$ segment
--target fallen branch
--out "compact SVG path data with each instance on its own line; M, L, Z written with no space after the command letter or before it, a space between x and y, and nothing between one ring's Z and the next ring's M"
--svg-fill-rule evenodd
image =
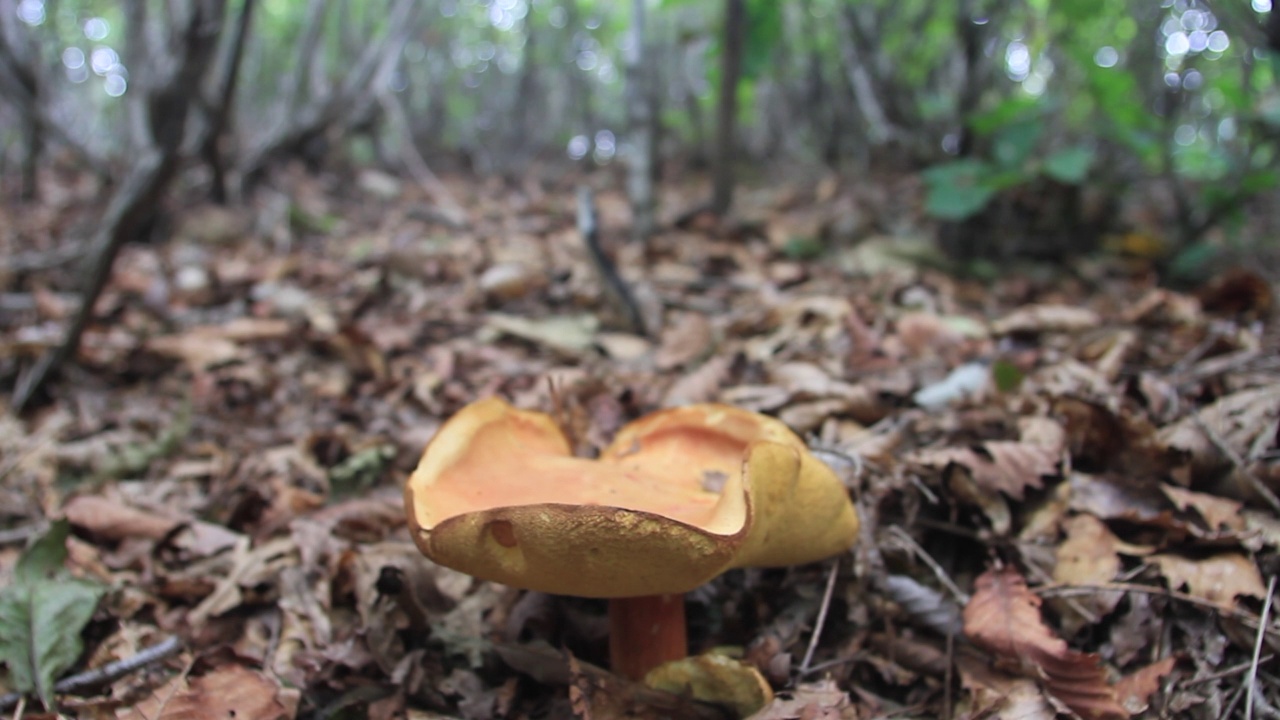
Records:
M427 194L439 207L448 221L456 228L466 227L467 222L467 213L454 198L448 189L430 169L415 145L406 112L399 100L393 93L384 90L377 95L378 101L390 119L399 136L405 167Z

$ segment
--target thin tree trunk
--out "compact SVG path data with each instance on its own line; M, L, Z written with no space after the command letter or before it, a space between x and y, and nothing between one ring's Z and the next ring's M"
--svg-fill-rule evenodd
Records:
M89 248L89 262L85 265L79 306L59 347L43 356L20 381L13 394L12 407L19 413L77 352L83 334L92 320L94 305L109 280L114 261L121 247L151 221L179 164L184 129L203 74L216 43L224 13L225 0L193 0L181 28L173 28L176 42L153 45L147 40L145 3L128 3L128 49L131 60L150 60L151 65L141 65L136 90L130 98L136 110L130 114L134 136L134 160L120 185L116 187ZM169 52L160 53L167 45Z
M734 179L733 164L737 118L737 92L741 71L744 40L747 19L744 0L726 0L722 50L722 67L717 120L717 139L713 173L713 195L710 209L718 215L726 214L732 202Z
M654 218L652 155L653 138L651 96L647 79L645 16L645 0L632 0L632 27L625 58L627 82L627 98L630 132L631 153L628 178L628 192L633 214L631 232L632 242L644 243L653 232Z
M211 199L220 206L228 201L225 167L219 146L227 132L245 48L256 0L244 0L238 17L234 36L225 54L220 60L216 77L216 94L211 100L204 137L200 149L200 155L209 166L212 176Z

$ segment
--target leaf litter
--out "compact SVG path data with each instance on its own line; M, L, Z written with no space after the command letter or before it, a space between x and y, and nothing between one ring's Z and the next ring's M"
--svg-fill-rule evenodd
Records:
M776 415L805 435L851 487L864 522L861 542L843 559L830 602L820 602L829 572L821 566L732 572L688 596L692 652L727 646L771 686L774 698L753 717L1213 717L1241 715L1248 677L1257 716L1280 706L1280 627L1262 611L1280 540L1280 407L1274 286L1253 270L1228 273L1198 291L1152 289L1141 280L1083 265L1069 282L1010 276L979 284L905 262L891 248L921 245L915 237L875 237L870 197L840 182L743 195L734 218L660 231L644 249L623 245L628 210L617 191L598 189L605 241L633 285L652 337L634 337L600 308L599 276L573 227L573 189L555 179L510 186L445 178L468 217L443 225L430 217L417 188L351 187L286 172L252 210L189 209L175 238L122 252L74 370L38 413L0 418L0 688L84 717L449 717L731 717L734 712L625 682L602 669L606 629L600 602L526 594L435 566L418 555L405 530L398 489L440 422L471 400L493 393L556 415L581 453L598 451L622 423L658 407L717 400ZM75 279L58 267L6 278L6 292L31 295L25 310L0 318L0 373L8 382L56 340L71 310ZM67 682L154 648L175 637L183 649L93 686ZM297 222L272 209L283 199L317 221ZM856 215L861 239L826 232ZM700 190L670 185L669 204Z

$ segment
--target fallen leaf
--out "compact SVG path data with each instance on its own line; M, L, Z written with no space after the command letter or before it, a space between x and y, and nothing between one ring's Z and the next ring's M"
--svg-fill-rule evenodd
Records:
M771 688L757 669L746 663L719 653L711 652L666 663L646 673L643 683L652 688L690 697L699 701L730 708L738 718L757 712L774 698Z
M1164 446L1188 454L1197 477L1208 477L1226 467L1231 461L1218 446L1218 441L1237 457L1246 460L1255 459L1258 452L1275 447L1276 438L1280 436L1280 382L1265 386L1242 391L1224 397L1175 423L1160 430L1157 437ZM1213 439L1206 430L1213 432Z
M926 386L917 391L911 398L918 405L926 409L939 409L959 400L979 397L991 387L991 372L985 363L967 363L956 368L942 380Z
M1162 483L1161 490L1181 510L1192 509L1203 518L1209 532L1230 531L1243 531L1245 527L1245 519L1242 514L1243 504L1239 502L1218 496L1188 490Z
M676 407L688 404L712 400L729 374L733 359L728 356L716 356L709 359L697 368L676 380L668 389L662 401L663 407Z
M180 520L135 508L117 500L98 495L82 495L71 499L63 508L64 515L74 526L82 528L97 537L114 542L130 537L160 540L182 524Z
M95 583L70 576L64 568L69 525L65 520L57 522L19 558L10 583L0 589L0 661L7 666L11 683L18 692L38 694L47 710L54 710L54 681L78 660L83 648L81 632L92 616L105 589Z
M226 720L230 718L252 718L256 720L281 720L295 717L300 696L298 692L285 689L262 674L237 664L224 664L205 675L186 680L179 678L158 689L147 699L131 707L118 710L115 716L120 720Z
M1114 580L1122 566L1119 554L1138 555L1150 554L1151 549L1130 545L1121 541L1105 524L1092 515L1075 515L1063 521L1063 530L1066 536L1056 549L1056 562L1052 576L1055 582L1067 585L1104 585ZM1100 591L1086 596L1073 598L1075 604L1083 607L1099 618L1113 611L1125 594L1121 591ZM1088 621L1097 619L1081 617L1072 604L1059 600L1053 604L1062 617L1064 634L1071 636Z
M1172 672L1177 662L1177 657L1169 656L1137 670L1122 678L1115 685L1116 695L1122 705L1131 713L1136 714L1148 709L1150 696L1160 689L1160 680Z
M480 340L506 335L531 342L557 352L573 355L578 355L592 346L599 324L596 315L561 316L533 319L490 312L481 329Z
M1097 656L1073 651L1043 623L1039 609L1042 600L1030 591L1021 575L1011 566L989 569L975 581L975 593L963 613L965 635L976 644L996 656L997 665L1027 677L1043 678L1047 691L1082 717L1089 719L1112 719L1127 718L1128 714L1117 702L1112 688L1106 683L1105 674Z
M747 720L794 720L799 718L806 720L857 720L858 715L854 706L847 693L841 690L834 680L826 679L811 683L802 683L784 695L776 695L772 701L758 712L750 716Z
M1151 556L1147 559L1157 566L1173 590L1185 586L1190 594L1230 608L1237 606L1236 596L1243 595L1261 599L1266 596L1266 586L1256 565L1241 553L1225 553L1198 560L1179 555L1165 553Z
M910 461L926 466L940 469L953 462L970 470L976 483L984 490L1003 493L1015 499L1023 499L1027 488L1042 488L1044 477L1055 476L1059 473L1060 452L1035 444L1010 441L991 441L970 447L942 448L922 451L909 456Z
M661 370L668 370L688 364L705 356L711 351L713 342L712 327L707 317L699 313L688 312L681 314L663 330L661 342L655 356L655 366Z
M1096 328L1103 322L1097 313L1089 309L1066 305L1029 305L1020 308L1007 315L992 322L991 329L994 334L1001 335L1016 333L1047 332L1079 332Z
M962 656L957 662L962 687L968 692L965 705L960 708L957 717L981 717L1014 718L1029 720L1053 720L1059 715L1052 702L1048 699L1034 680L1001 672L971 658Z

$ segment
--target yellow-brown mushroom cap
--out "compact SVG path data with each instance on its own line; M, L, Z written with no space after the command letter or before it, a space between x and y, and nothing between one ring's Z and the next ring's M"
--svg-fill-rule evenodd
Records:
M574 457L564 434L547 414L517 410L498 398L487 398L466 406L443 425L428 446L405 488L406 513L417 546L432 560L481 578L544 592L591 597L622 597L687 592L732 567L793 565L829 557L852 546L859 525L856 514L841 481L780 421L730 406L702 404L656 412L625 426L597 460Z

